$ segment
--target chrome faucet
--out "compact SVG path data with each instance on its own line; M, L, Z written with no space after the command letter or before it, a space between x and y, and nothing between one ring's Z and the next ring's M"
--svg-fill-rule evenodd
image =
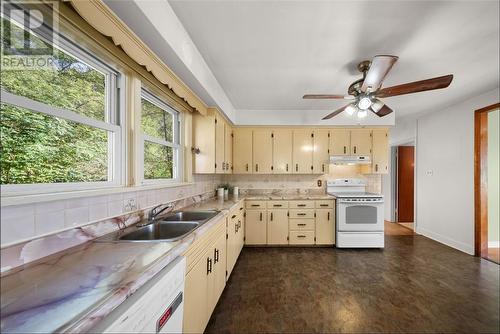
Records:
M146 226L155 222L157 216L167 210L171 210L176 206L172 203L170 203L165 205L161 204L152 208L149 212L147 221L143 223L137 224L138 227Z

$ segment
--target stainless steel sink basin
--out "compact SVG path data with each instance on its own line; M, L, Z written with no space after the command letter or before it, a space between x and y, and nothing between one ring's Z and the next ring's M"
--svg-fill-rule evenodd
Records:
M174 222L163 222L159 221L140 228L136 230L125 234L119 237L118 240L137 241L161 240L168 241L174 241L180 239L199 226L199 222L190 221Z
M170 222L179 221L199 221L197 222L205 221L213 217L218 214L218 211L212 210L205 211L180 211L170 214L163 218L160 218L159 221L166 221Z

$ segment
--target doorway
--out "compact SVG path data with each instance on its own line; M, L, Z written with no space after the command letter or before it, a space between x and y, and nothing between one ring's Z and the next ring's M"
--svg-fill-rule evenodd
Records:
M414 178L415 156L415 147L412 145L402 145L397 147L397 152L396 156L397 160L397 172L396 201L396 222L403 226L414 230Z
M499 112L500 104L498 103L475 111L474 156L474 188L475 210L475 255L500 264L499 217L499 176L500 172L499 163L499 139L500 123Z

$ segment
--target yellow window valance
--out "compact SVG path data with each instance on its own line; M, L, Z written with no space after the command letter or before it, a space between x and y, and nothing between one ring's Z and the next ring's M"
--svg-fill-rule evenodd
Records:
M107 5L100 0L68 0L72 5L81 17L102 34L111 38L115 45L120 46L127 55L150 72L162 83L166 85L177 95L188 103L192 107L203 115L207 115L207 107L202 101L164 62L119 18L115 15Z

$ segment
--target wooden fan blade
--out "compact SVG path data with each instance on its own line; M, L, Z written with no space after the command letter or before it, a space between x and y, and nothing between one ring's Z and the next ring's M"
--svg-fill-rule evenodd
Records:
M347 105L329 114L324 117L323 116L323 120L329 119L339 114L345 110L349 105Z
M373 58L365 78L361 87L361 92L375 92L380 88L383 81L394 64L398 60L398 56L384 55L378 55Z
M307 94L303 96L303 99L352 99L355 97L347 95L329 94Z
M381 109L377 112L374 113L380 117L386 116L394 111L386 105L384 104Z
M414 82L413 82L390 87L384 88L378 91L375 95L381 98L401 95L408 94L425 91L445 88L449 86L453 78L453 74L443 76Z

